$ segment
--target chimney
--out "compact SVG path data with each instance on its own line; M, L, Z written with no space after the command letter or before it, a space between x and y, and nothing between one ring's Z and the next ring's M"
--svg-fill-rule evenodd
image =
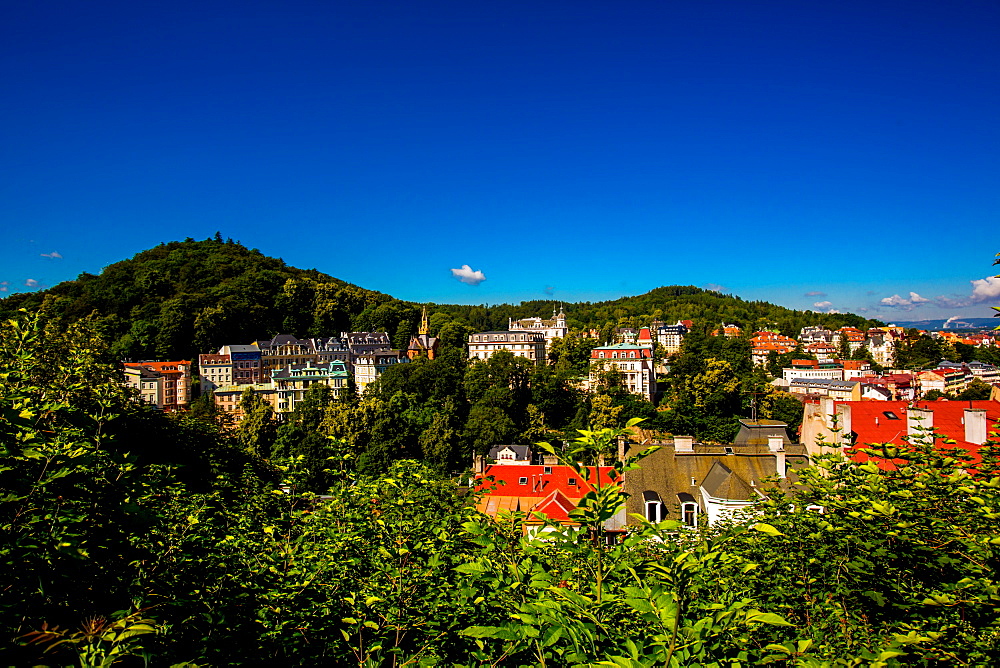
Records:
M542 460L543 458L543 465L548 466L558 465L558 459L555 455L549 454L544 454Z
M846 443L849 441L849 437L852 431L852 409L850 403L845 403L838 406L839 424L841 430L840 443Z
M964 421L964 440L977 445L981 445L985 443L987 439L987 422L985 409L979 409L967 408L964 411L963 423Z
M617 456L619 462L624 462L626 458L627 450L627 439L622 438L618 440Z
M473 468L475 472L480 474L484 473L485 469L485 456L478 454L474 455L473 462Z
M678 436L674 435L674 448L675 452L693 452L693 436Z
M784 439L780 436L768 436L768 443L769 451L775 454L775 465L777 476L783 480L786 476L786 463L784 447Z
M907 410L907 435L912 439L926 440L931 437L925 435L933 426L933 410L912 407Z

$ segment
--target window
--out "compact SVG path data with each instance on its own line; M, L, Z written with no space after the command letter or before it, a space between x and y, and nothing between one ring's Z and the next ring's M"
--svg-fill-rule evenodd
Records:
M728 446L724 448L726 456L727 455L733 455L734 451L732 447Z
M544 466L543 469L543 474L548 475L552 474L552 467L550 466Z
M681 512L683 524L694 527L697 526L698 506L696 503L690 502L686 502L682 504Z
M890 411L884 411L883 414L887 419L894 420L898 420L900 419L894 412Z
M577 484L577 479L575 478L568 478L567 483L570 486L576 486Z
M527 485L528 480L527 477L520 477L518 480L518 484L521 485Z
M658 523L664 520L665 515L664 508L659 496L655 491L647 490L642 493L644 504L644 511L645 519L652 523Z

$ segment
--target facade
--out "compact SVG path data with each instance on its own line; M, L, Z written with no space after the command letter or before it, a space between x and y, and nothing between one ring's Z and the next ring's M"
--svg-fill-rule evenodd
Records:
M237 384L255 384L263 381L265 375L261 360L261 350L256 344L249 345L228 345L220 348L218 355L229 355L232 362L232 383Z
M680 352L683 342L684 337L690 330L690 325L685 325L683 321L678 321L673 325L664 325L661 323L656 326L656 340L664 349L667 354L675 354Z
M233 385L233 368L231 356L227 354L200 354L198 362L198 369L201 393L209 392L220 386Z
M498 445L491 448L487 455L487 460L498 464L513 465L528 465L532 464L533 454L530 446L524 445Z
M304 398L309 387L315 384L322 384L331 388L334 396L338 397L349 388L349 374L346 364L339 359L322 364L291 365L272 373L272 381L276 395L275 412L284 413L292 412Z
M326 364L330 362L343 362L349 369L351 364L350 349L341 338L335 337L317 337L308 340L315 355L315 364Z
M888 392L889 400L896 401L913 401L916 397L916 384L913 374L884 374L880 376L861 376L854 379L867 387L876 386L884 389Z
M342 333L342 337L348 346L352 360L360 356L367 355L374 352L380 352L392 349L392 343L390 338L386 332L348 332Z
M967 377L965 371L960 368L940 368L919 372L916 377L921 395L925 395L932 390L936 390L942 393L953 394L963 391L967 384Z
M509 331L541 332L544 336L546 349L551 348L552 341L557 338L564 338L568 332L565 312L561 307L557 313L554 308L552 319L543 319L539 317L532 317L519 320L509 319Z
M240 402L244 392L248 389L252 390L256 396L270 404L273 410L277 413L277 394L273 381L264 383L248 383L219 386L213 391L213 397L216 408L220 411L231 416L236 423L242 420L244 414Z
M484 360L488 359L499 350L507 350L516 356L524 357L538 365L545 364L546 340L543 332L519 331L487 331L470 335L468 340L469 350L469 358Z
M770 353L774 352L779 355L785 354L794 351L798 343L796 340L776 332L766 331L760 331L755 333L751 340L752 352L751 350L753 365L761 365L766 363Z
M387 369L399 364L409 362L409 357L397 350L387 350L378 351L360 354L354 358L354 378L358 393L362 393L368 385L376 381Z
M603 369L613 367L618 369L628 390L650 401L654 400L657 389L656 385L655 364L651 348L642 345L621 343L593 348L591 352L588 386L593 388L598 381L598 376Z
M789 393L807 396L828 396L840 400L861 400L863 389L862 383L851 380L847 381L834 379L820 378L811 379L807 378L795 378L789 382Z
M257 341L256 345L261 354L262 373L265 379L270 379L273 373L288 366L296 366L315 363L317 361L315 352L312 342L307 339L301 340L291 335L279 334L272 339Z
M814 343L824 343L828 344L832 342L834 338L834 333L830 330L824 328L820 326L803 327L800 331L799 339L803 345L808 345Z
M792 367L782 369L782 378L785 382L790 384L794 379L818 379L843 380L843 370L840 365L832 363L820 363L816 361L808 360L792 360Z
M139 390L140 394L144 401L162 410L169 412L186 409L191 399L191 362L187 360L180 361L124 363L126 384ZM141 369L148 373L136 372Z

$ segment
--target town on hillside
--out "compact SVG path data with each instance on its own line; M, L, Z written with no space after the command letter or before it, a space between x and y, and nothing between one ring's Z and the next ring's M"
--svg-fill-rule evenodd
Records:
M867 455L853 447L867 443L898 443L933 428L939 441L964 450L972 460L1000 418L1000 369L985 362L940 360L926 368L903 368L896 364L899 348L922 336L943 345L992 350L998 346L997 333L913 332L893 325L868 329L804 327L796 338L765 330L746 333L736 324L724 323L710 331L710 337L747 338L753 368L769 377L769 391L793 397L802 405L796 424L755 415L738 417L738 433L730 443L702 442L691 436L651 433L621 442L617 458L622 461L631 451L651 444L659 447L637 470L615 481L629 501L604 525L610 536L624 531L640 517L654 523L673 516L692 527L725 519L762 498L767 480L786 488L796 480L795 472L832 447L864 462ZM167 412L187 410L194 387L236 425L243 417L243 398L248 391L269 407L278 420L295 412L312 386L326 386L335 399L350 393L361 394L394 367L439 354L440 339L430 334L426 308L419 329L405 350L394 349L387 332L343 332L336 336L299 338L289 333L245 343L234 342L198 356L198 361L124 362L125 381L148 403ZM597 341L598 330L571 332L561 307L548 318L510 319L506 330L469 333L464 352L470 364L484 363L503 351L534 366L548 365L555 341L571 336L590 341L588 372L575 378L575 390L593 393L608 370L618 374L622 388L641 401L655 403L663 392L658 383L669 373L695 323L688 320L615 330L611 341ZM471 464L480 498L477 509L493 518L506 511L526 512L526 532L549 524L541 516L572 524L572 508L595 487L553 456L525 443L488 443L488 449L474 454ZM608 461L593 467L594 480L612 469Z

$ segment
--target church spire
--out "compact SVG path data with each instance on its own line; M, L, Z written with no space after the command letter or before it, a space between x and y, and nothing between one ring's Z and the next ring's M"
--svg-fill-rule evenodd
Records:
M426 306L424 306L422 312L422 318L419 333L420 334L425 336L429 334L429 323Z

